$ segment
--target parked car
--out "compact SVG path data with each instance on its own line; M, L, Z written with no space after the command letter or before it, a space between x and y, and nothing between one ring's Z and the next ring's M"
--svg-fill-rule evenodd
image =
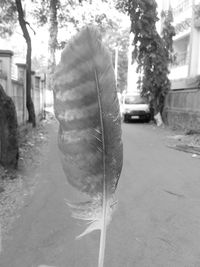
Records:
M140 119L144 121L149 122L151 117L150 112L149 104L147 99L137 94L128 94L124 95L121 108L122 117L125 123L126 122L130 120L138 120Z

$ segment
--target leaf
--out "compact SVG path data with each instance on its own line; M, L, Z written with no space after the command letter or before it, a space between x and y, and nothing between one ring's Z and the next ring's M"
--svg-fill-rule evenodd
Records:
M82 203L68 203L72 212L72 216L76 218L89 221L89 226L81 236L97 229L101 230L99 266L103 266L103 262L106 236L106 228L111 219L116 202L114 195L120 175L122 167L122 159L121 120L118 100L116 90L114 72L110 55L102 43L100 34L97 29L91 26L87 26L77 35L71 41L63 51L60 62L56 69L54 77L54 99L55 113L59 123L58 145L62 155L62 165L68 181L73 186L81 192L85 193L89 196L90 200Z

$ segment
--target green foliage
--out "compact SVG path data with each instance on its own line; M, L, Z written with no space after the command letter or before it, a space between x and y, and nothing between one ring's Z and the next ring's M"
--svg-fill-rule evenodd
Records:
M17 119L17 115L14 103L11 97L7 96L3 88L0 83L0 138L1 142L0 157L0 163L4 166L8 167L15 168L17 167L18 159L18 130Z
M0 36L5 38L13 33L15 29L15 25L17 21L17 17L15 1L11 0L1 0L0 3L0 11L1 9L0 16Z
M45 40L48 42L51 53L49 57L49 62L54 62L55 55L55 51L62 49L71 38L78 31L87 24L97 25L102 34L103 40L113 56L113 64L114 62L114 53L117 46L119 53L118 68L118 90L122 91L126 89L127 72L128 62L127 56L129 41L129 17L120 11L115 9L115 4L119 1L115 0L104 0L98 1L84 0L80 1L76 0L68 0L70 1L62 0L28 0L21 2L26 3L26 14L34 28L44 29L44 31L49 31L49 40ZM0 34L12 34L14 29L13 25L17 22L17 14L14 0L0 0L0 6L3 11L0 15ZM56 2L56 12L53 14L51 2Z
M41 1L37 0L33 0L34 8L32 12L32 14L35 18L37 22L38 26L44 26L48 21L49 5L49 1L47 0L43 0Z
M116 10L115 5L115 1L108 0L106 1L81 1L81 2L73 0L67 2L63 0L60 0L57 9L58 32L57 41L57 49L62 49L65 45L71 38L74 35L84 26L87 24L97 25L102 34L103 40L106 45L110 50L113 55L116 47L118 47L119 51L118 74L118 85L119 91L125 90L127 77L126 76L128 63L127 60L127 55L129 39L129 29L126 25L122 25L124 20L128 20L127 16ZM42 26L49 23L49 0L34 0L34 4L35 6L33 14L37 21L39 26Z
M165 26L163 29L164 39L161 38L156 29L156 22L158 21L157 10L156 12L157 5L155 0L119 0L117 7L128 13L131 20L131 31L134 35L133 46L134 44L133 61L137 62L138 66L137 70L140 74L140 78L138 82L138 85L142 95L149 96L155 114L158 112L162 112L165 97L170 87L170 82L168 78L168 65L171 59L172 43L167 38L171 39L173 35L173 29L169 27L171 21L171 17L167 15L167 20L165 20Z
M173 15L171 7L170 9L166 11L162 11L161 13L162 23L162 31L161 33L163 41L164 41L165 49L167 53L168 62L171 63L175 62L174 61L173 48L173 36L175 36L175 29L173 25L172 26L173 19Z

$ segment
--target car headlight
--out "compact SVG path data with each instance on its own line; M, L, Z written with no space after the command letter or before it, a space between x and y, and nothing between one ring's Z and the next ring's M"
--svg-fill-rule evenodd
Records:
M125 113L130 113L132 111L129 109L125 109L125 111L124 109Z
M146 107L145 112L150 112L150 108L148 107Z

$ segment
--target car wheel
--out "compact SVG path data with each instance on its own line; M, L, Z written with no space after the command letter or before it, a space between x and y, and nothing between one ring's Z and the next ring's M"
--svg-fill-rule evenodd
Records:
M146 118L145 121L147 123L151 122L150 121L150 118Z
M127 116L124 115L123 118L123 122L127 123L128 121Z

